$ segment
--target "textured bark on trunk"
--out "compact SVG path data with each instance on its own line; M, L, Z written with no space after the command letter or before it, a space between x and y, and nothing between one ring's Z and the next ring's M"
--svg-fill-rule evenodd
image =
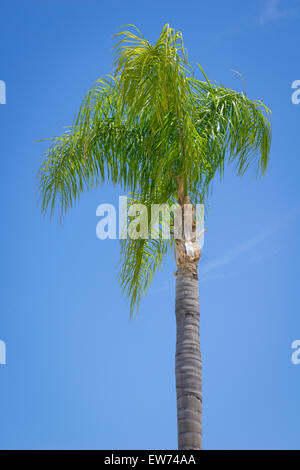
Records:
M197 262L192 262L183 264L178 267L176 283L176 326L177 330L176 351L176 363L175 367L176 381L177 405L178 441L178 449L202 449L202 366L199 335L199 320L200 314L198 284L197 267Z

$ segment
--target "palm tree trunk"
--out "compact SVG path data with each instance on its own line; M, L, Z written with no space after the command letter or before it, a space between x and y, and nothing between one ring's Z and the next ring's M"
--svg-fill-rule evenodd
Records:
M197 266L196 262L184 263L178 267L176 283L176 323L177 331L175 372L176 376L178 443L178 449L202 449L202 366L199 335L199 320L200 314L198 284Z

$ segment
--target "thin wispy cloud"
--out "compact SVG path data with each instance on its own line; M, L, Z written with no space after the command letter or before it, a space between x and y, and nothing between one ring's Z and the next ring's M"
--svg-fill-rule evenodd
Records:
M200 263L199 268L199 281L202 282L212 281L218 279L227 278L235 276L237 273L231 270L226 272L222 271L222 267L227 266L242 254L249 253L255 248L256 248L269 238L277 233L281 232L287 228L300 214L300 206L297 207L278 218L278 222L274 223L271 227L267 228L250 238L245 240L221 256L204 264ZM249 263L257 263L262 261L268 257L277 255L279 252L279 247L266 250L262 253L254 253L248 258ZM165 284L152 289L152 294L159 294L165 291L174 289L174 279L170 278Z
M268 251L265 250L264 252L260 253L254 255L249 258L249 263L254 264L258 263L266 259L267 258L273 257L279 254L279 247L275 248L275 249Z
M276 233L285 229L289 223L293 221L296 217L300 215L300 207L299 207L289 212L278 220L273 226L262 231L256 235L244 241L234 248L230 250L222 256L205 264L199 271L199 280L203 282L216 279L221 275L220 268L231 263L236 258L240 255L248 252L255 248L268 238ZM259 258L263 259L263 255ZM258 259L253 262L259 261Z
M249 239L244 241L235 248L230 250L222 256L216 259L209 262L202 267L200 271L200 281L204 281L216 279L218 276L217 270L225 265L230 263L241 254L249 251L264 241L267 237L273 233L272 229L268 229L253 237Z
M298 5L294 3L295 6L287 8L283 0L257 0L256 9L252 15L248 14L244 17L240 17L239 21L235 21L224 25L224 29L218 30L216 34L213 35L213 40L217 42L222 41L224 38L238 36L245 34L252 34L254 29L260 28L267 24L274 22L287 17L298 17L300 14L300 2L298 1Z
M258 24L263 25L270 22L289 16L294 16L298 13L293 9L287 9L283 7L282 1L278 0L264 0L260 16L258 19Z

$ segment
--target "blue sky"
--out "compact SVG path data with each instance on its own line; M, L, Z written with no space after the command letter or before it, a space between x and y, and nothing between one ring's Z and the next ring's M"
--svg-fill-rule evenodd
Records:
M101 241L96 238L96 208L101 202L117 203L121 191L107 184L85 194L61 224L42 218L36 199L36 174L47 143L35 141L58 134L71 123L84 95L97 79L112 71L113 35L122 24L135 23L150 40L155 40L165 22L182 31L191 61L201 63L210 79L239 90L244 89L241 79L229 69L239 70L246 82L248 97L262 99L273 111L273 140L268 173L257 181L251 173L239 180L228 167L223 182L216 181L210 201L203 256L199 265L204 398L203 435L205 449L299 449L300 367L291 363L291 343L300 337L300 273L299 234L300 227L299 156L300 105L291 104L292 82L299 79L300 2L267 0L243 2L233 0L208 2L200 1L105 2L93 0L2 1L0 5L0 77L7 85L7 105L0 105L1 203L1 295L0 340L6 341L7 365L0 365L0 449L175 449L177 444L174 370L175 332L174 304L175 270L173 257L168 258L145 298L138 319L130 320L127 300L123 298L116 280L119 255L119 241Z

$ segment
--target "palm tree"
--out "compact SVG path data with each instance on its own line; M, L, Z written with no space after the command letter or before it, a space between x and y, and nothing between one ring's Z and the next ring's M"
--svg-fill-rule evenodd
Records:
M209 81L200 65L197 64L203 80L194 77L183 43L182 34L166 25L154 46L136 28L129 24L131 30L119 32L114 65L115 75L97 81L94 87L87 95L71 128L60 137L54 138L40 168L39 177L42 211L53 213L57 208L62 216L85 189L96 187L102 181L110 180L131 195L129 203L162 204L192 207L193 230L195 226L195 205L206 202L214 176L219 173L222 177L226 163L232 163L238 175L242 175L249 166L254 166L258 174L265 172L270 151L271 133L268 108L261 102L248 99L245 95ZM130 238L121 241L121 257L120 284L129 297L131 314L137 311L141 297L151 282L154 273L169 249L174 246L177 266L176 289L176 319L177 331L176 354L176 382L179 449L202 449L202 367L199 338L199 307L197 266L201 255L195 234L188 237L184 234L170 239Z

